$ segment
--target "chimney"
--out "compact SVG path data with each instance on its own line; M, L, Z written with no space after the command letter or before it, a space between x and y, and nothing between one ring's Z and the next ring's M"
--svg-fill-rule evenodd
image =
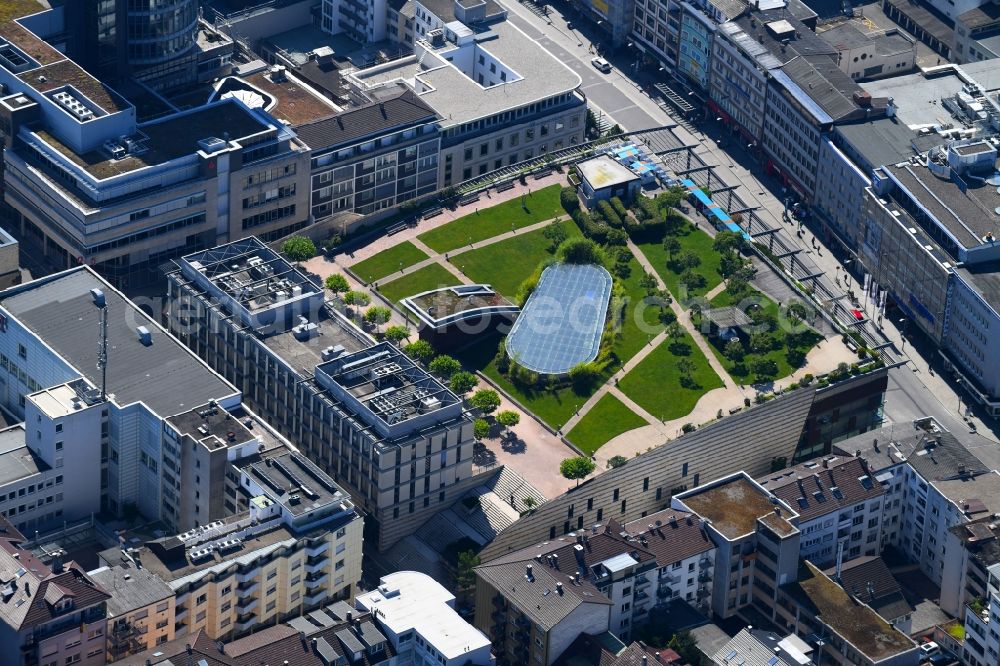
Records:
M642 655L642 661L641 659L642 666L648 666L648 656L645 654Z
M659 652L655 652L654 657L657 662L659 662L661 661L660 654Z
M781 517L782 513L781 511L781 507L777 505L775 505L774 510L775 515L779 517Z
M528 582L533 581L533 568L531 564L527 564L526 567L526 578L530 581Z
M192 654L192 647L190 643L188 643L185 645L185 649L188 654Z
M561 582L557 582L556 585L556 589L557 593L561 596L564 594L563 585Z
M347 612L346 614L346 618L345 618L348 623L351 623L353 618L353 613L351 612Z
M558 557L557 553L552 555L553 567L558 570L559 567L558 562Z

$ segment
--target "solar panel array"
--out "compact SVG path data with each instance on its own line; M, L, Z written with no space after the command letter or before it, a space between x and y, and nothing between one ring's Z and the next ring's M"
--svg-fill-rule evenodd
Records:
M569 372L574 366L594 360L598 353L612 289L612 277L603 267L591 265L556 264L545 269L536 288L528 300L506 341L507 354L520 365L540 374L561 375Z

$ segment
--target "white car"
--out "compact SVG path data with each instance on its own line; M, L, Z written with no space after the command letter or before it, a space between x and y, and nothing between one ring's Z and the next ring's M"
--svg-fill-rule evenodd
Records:
M920 645L920 649L921 657L924 658L929 657L939 652L939 647L937 643L933 641L929 641Z
M608 61L600 57L596 57L591 60L592 65L597 69L603 73L609 73L612 69L611 65Z

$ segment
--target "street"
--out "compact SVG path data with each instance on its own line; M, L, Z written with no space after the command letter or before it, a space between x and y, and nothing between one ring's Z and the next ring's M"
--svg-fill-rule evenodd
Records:
M681 125L658 105L643 88L650 89L649 75L645 73L641 84L622 73L634 69L631 55L601 51L596 33L593 23L572 16L573 29L567 26L567 20L550 4L547 17L533 10L526 3L511 1L506 3L510 20L582 77L582 89L595 113L607 115L627 132L674 124L673 132L684 144L700 146L694 150L706 164L714 166L724 182L741 185L738 194L750 206L757 206L757 214L767 226L787 228L785 236L825 274L824 287L840 294L846 293L848 284L857 292L862 292L855 280L845 281L846 272L834 254L806 227L799 236L795 232L796 223L781 221L784 209L780 183L764 174L760 164L720 125L709 119L699 127L686 123L694 132ZM891 370L889 390L886 397L885 415L888 422L908 422L922 415L936 415L951 430L967 429L971 423L981 435L996 441L996 424L971 415L967 424L962 418L965 403L953 383L944 379L933 369L938 365L934 350L923 350L923 355L914 352L913 345L905 342L895 323L887 316L880 327L868 326L893 343L895 354L908 362ZM615 67L608 75L598 72L589 62L598 51ZM869 305L868 318L876 314Z

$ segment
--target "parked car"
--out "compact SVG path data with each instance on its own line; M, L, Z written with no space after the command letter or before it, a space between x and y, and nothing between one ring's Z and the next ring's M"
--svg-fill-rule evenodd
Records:
M612 69L611 65L608 61L601 57L596 57L591 60L592 65L597 69L603 73L609 73Z
M926 661L933 656L940 653L940 649L937 643L933 641L929 641L921 644L919 647L922 661Z

